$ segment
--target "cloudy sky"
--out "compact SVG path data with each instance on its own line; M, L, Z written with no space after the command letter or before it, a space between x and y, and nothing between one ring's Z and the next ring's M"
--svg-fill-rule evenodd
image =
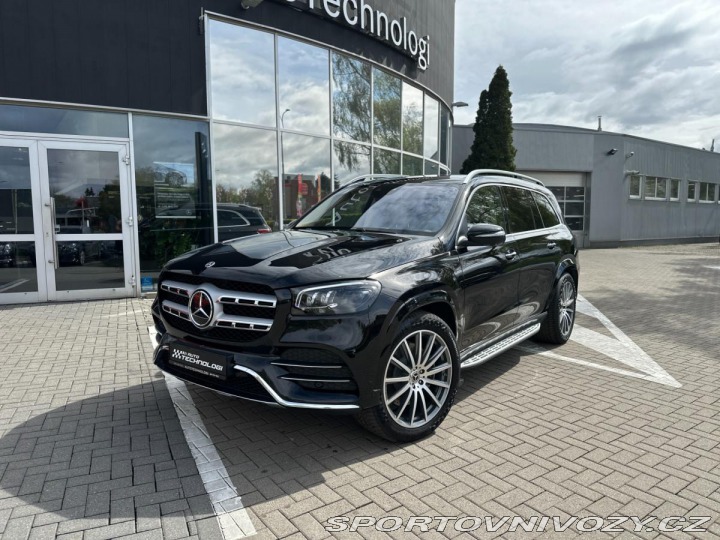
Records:
M473 123L480 91L487 87L497 66L502 64L508 72L512 93L513 121L547 123L596 128L598 115L603 115L603 129L696 147L710 148L712 137L716 139L716 151L720 151L720 1L714 0L518 0L503 2L488 0L456 0L456 21L455 100L468 102L471 106L455 110L455 123Z

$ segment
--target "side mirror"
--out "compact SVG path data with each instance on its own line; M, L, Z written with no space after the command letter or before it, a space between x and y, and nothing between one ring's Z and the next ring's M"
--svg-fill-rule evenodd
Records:
M467 232L468 245L494 247L503 244L506 238L506 234L504 230L501 226L492 224L476 224L471 226Z

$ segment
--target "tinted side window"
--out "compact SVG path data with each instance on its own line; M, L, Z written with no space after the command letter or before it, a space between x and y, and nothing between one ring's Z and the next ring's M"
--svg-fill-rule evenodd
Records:
M248 221L239 214L237 212L225 210L218 210L218 226L244 226L248 225Z
M544 227L552 227L561 223L550 201L543 195L534 191L532 194L534 198L543 221Z
M508 233L518 233L543 228L542 221L538 210L530 191L524 189L512 187L501 187L506 200L508 209Z
M506 228L506 220L504 204L499 188L495 186L480 187L473 195L469 203L466 216L468 226L483 223L495 224Z
M243 209L239 211L245 219L252 225L261 226L265 224L261 215L257 210L247 209Z

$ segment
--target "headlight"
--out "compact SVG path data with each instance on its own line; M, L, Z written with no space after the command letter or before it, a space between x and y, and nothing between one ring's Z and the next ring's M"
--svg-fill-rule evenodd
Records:
M303 313L317 315L340 315L360 312L368 308L378 296L381 290L381 285L374 281L355 281L340 283L333 285L315 287L299 290L295 295L294 307Z

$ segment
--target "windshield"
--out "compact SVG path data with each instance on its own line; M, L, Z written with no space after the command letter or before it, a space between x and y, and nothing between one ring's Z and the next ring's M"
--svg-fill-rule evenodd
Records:
M453 184L435 184L411 182L403 180L367 185L360 185L348 190L342 190L324 201L295 224L294 229L352 230L427 235L434 235L441 229L447 220L459 191L458 186Z

